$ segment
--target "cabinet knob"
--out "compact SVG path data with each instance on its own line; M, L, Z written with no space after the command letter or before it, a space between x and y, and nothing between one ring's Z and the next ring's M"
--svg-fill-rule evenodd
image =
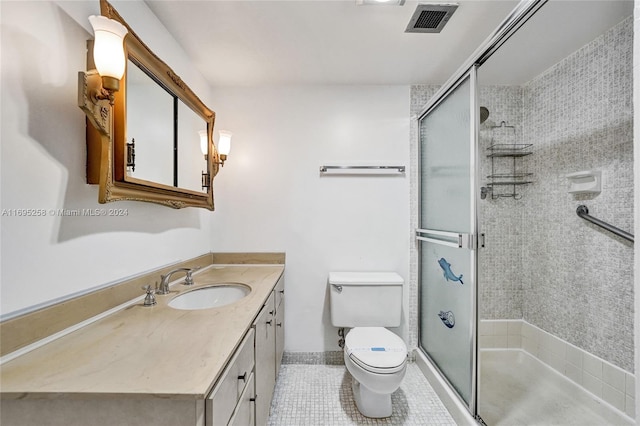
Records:
M278 323L276 324L278 327L282 327L282 323Z
M268 320L270 321L266 321L266 324L271 325L272 324L272 320Z
M247 374L247 372L244 372L244 374L240 376L238 376L238 380L242 380L246 382Z
M251 403L252 402L255 402L257 398L257 395L255 395L255 397L249 399Z

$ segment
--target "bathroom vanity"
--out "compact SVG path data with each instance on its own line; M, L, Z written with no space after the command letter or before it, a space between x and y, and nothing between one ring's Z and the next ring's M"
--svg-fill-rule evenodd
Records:
M118 311L3 364L0 369L1 393L0 424L5 425L117 425L137 424L202 426L223 424L252 425L266 422L283 349L284 307L284 265L212 265L194 275L195 286L183 286L182 279L175 281L167 295L156 295L156 306L144 307L141 298ZM246 296L225 306L205 309L183 310L168 306L169 302L182 293L222 283L241 283L251 289Z

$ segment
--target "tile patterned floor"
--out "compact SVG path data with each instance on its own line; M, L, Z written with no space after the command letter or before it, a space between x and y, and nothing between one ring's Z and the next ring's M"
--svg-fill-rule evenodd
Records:
M362 416L358 411L353 400L351 385L351 377L346 371L344 365L282 364L272 403L268 426L331 426L354 425L378 425L455 426L455 423L415 363L410 363L402 385L392 396L393 416L385 419L372 419Z

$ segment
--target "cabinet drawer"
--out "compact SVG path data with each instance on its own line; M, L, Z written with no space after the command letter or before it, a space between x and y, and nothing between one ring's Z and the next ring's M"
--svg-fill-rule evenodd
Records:
M227 424L230 419L240 397L248 382L253 370L254 358L254 330L250 329L212 391L206 402L205 408L206 412L206 421L208 425L212 425Z
M240 397L240 399L229 423L230 426L246 426L255 424L254 415L255 412L254 407L255 396L254 385L254 374L252 373L248 378L247 385Z
M240 399L241 395L248 384L249 378L253 373L255 360L254 353L254 340L255 330L251 327L236 354L237 358L234 366L237 380L237 390L236 394L238 399Z

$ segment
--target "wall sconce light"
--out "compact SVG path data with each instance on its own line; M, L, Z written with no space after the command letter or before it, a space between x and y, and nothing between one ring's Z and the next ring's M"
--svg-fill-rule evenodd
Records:
M207 160L208 158L208 138L207 131L205 130L201 130L197 133L199 133L200 141L200 145L201 151L204 156L204 159Z
M124 74L126 63L123 41L128 31L125 26L104 16L90 16L89 20L94 30L95 38L93 42L93 64L88 59L88 68L91 68L86 72L79 72L79 85L78 104L98 131L106 136L110 136L110 114L114 101L114 93L119 90L120 80ZM87 44L91 47L91 41Z
M96 68L102 80L102 86L104 95L112 102L113 92L119 91L119 82L124 74L126 64L126 60L123 45L123 41L128 31L121 23L103 16L99 16L93 15L88 18L94 30L95 36L93 57Z
M220 159L219 164L223 167L228 155L230 151L230 148L232 133L228 131L224 130L219 130L218 151Z
M223 167L228 155L230 151L232 132L224 130L220 130L219 133L218 147L217 148L220 161L216 162ZM207 157L208 147L208 139L206 131L203 130L199 131L200 138L201 150L205 157L205 160L209 158ZM209 172L202 171L202 189L209 188L211 179Z

